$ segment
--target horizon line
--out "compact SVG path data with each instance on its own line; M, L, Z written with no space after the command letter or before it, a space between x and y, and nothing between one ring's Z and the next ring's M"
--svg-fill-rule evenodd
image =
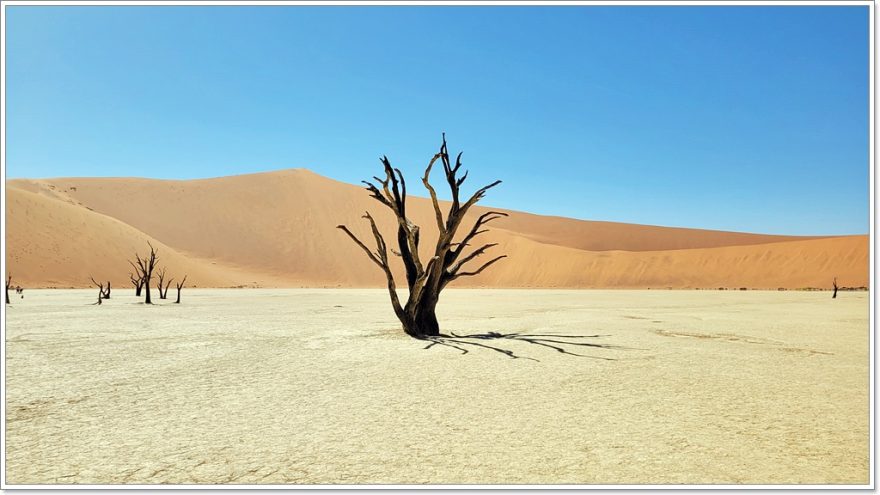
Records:
M548 213L538 213L506 206L493 206L480 205L485 208L493 208L506 210L524 214L550 218L567 219L582 222L617 224L622 224L670 229L692 230L730 233L761 236L770 236L800 238L804 240L823 238L835 238L865 236L870 236L870 231L863 233L831 234L784 234L688 226L649 224L618 220L602 220L592 219ZM300 171L309 173L327 180L363 189L362 185L347 182L321 174L307 167L286 167L286 168L262 170L255 172L247 172L228 175L205 177L181 178L168 178L133 176L96 176L92 175L80 176L30 177L10 177L4 172L4 178L6 182L13 180L32 181L45 181L69 179L97 179L138 180L176 182L207 181L228 178L266 175L274 173ZM409 197L429 200L430 197L409 193ZM439 199L444 203L450 203L445 199ZM4 196L7 185L4 183Z

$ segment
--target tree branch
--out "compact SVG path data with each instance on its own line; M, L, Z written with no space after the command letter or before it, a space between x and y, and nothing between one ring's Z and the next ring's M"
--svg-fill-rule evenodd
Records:
M445 233L444 223L436 192L429 182L429 177L432 167L436 160L442 156L440 153L436 153L430 161L425 171L422 181L424 185L430 194L434 210L439 231L441 236Z
M384 197L381 191L373 184L367 181L360 181L366 185L366 189L370 192L372 197L389 208L393 209L393 207L387 198Z
M136 263L130 260L129 261L130 265L135 269L140 276L141 279L145 278L146 270L146 260L141 259L136 252Z
M501 255L489 261L476 270L471 272L462 272L455 275L449 281L465 276L473 276L477 275L490 266L496 262L502 259L508 257L505 255Z
M479 229L484 225L496 219L509 216L507 213L495 211L489 211L479 216L471 229L462 239L458 244L457 248L451 252L448 263L454 262L473 238L480 234L488 231L488 229Z
M386 244L383 237L379 231L372 216L366 211L365 214L362 218L366 218L369 222L371 226L371 229L377 244L377 253L381 261L384 268L388 268L387 249Z
M361 247L371 260L379 266L384 269L383 265L370 249L362 242L344 225L337 225L337 228L343 230L357 245Z
M464 258L448 268L447 271L450 275L454 277L460 268L469 261L483 254L486 250L498 245L497 243L489 243L491 244L486 244L479 248L474 251Z
M473 195L465 204L462 208L462 212L466 212L468 208L477 202L484 197L485 193L490 189L502 183L501 179L496 181L476 191Z
M452 196L452 204L448 213L447 230L451 230L449 223L457 213L460 205L459 200L459 189L456 183L455 173L461 165L460 159L461 153L458 155L455 168L451 166L449 158L447 145L445 137L445 132L442 135L442 143L440 153L447 182L449 185Z
M342 230L357 244L365 251L370 258L375 263L382 269L386 276L389 293L392 303L393 308L398 318L403 318L404 312L399 300L396 290L396 285L394 281L393 275L388 264L386 244L373 219L369 212L365 212L364 217L370 222L371 228L377 243L377 253L375 254L362 242L344 225L339 225L336 227Z

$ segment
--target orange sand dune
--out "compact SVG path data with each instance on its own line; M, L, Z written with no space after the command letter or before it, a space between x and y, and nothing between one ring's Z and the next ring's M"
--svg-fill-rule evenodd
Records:
M148 242L158 249L160 265L165 267L169 276L187 276L186 286L226 286L253 283L246 272L238 268L188 256L118 220L90 211L85 207L57 200L13 187L6 190L7 222L7 252L8 274L13 275L13 284L29 287L85 287L91 285L90 276L103 283L110 280L114 288L131 287L128 274L134 272L127 260L133 260L135 251L145 256L149 251Z
M7 181L7 260L15 279L30 286L86 286L89 274L127 284L130 254L153 240L173 273L188 272L193 283L203 286L381 286L384 279L376 267L334 226L345 223L369 245L372 241L362 212L371 210L389 242L394 238L394 217L360 187L329 180L304 169L200 180L176 181L128 178L73 178ZM510 256L479 276L455 282L460 286L531 287L675 287L731 287L770 288L827 287L835 275L846 286L868 285L868 237L791 237L587 221L507 211L511 215L492 224L493 230L483 236L485 242L498 242L493 251ZM410 197L408 215L421 227L424 259L437 235L433 211L427 198ZM472 217L488 209L474 208Z

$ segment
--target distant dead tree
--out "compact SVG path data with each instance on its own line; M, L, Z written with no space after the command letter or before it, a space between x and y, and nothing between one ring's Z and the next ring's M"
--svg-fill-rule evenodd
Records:
M381 189L369 181L363 181L372 197L391 210L397 219L397 238L399 251L391 250L393 254L401 258L404 265L409 293L405 305L401 305L389 262L385 241L369 211L363 217L369 221L376 244L376 251L372 251L344 225L336 226L349 236L385 274L393 308L406 333L417 338L441 335L435 312L440 293L450 282L462 277L476 275L506 256L497 256L473 270L464 270L464 265L478 257L497 244L485 244L464 255L464 251L478 235L489 230L480 228L491 221L508 215L501 212L491 211L481 214L460 241L454 243L454 237L468 210L484 196L487 190L500 184L499 180L479 189L462 204L459 198L460 188L467 176L467 171L460 178L456 176L461 166L461 152L457 156L455 166L451 165L444 134L440 150L429 162L422 180L431 197L439 234L433 256L424 265L419 256L419 228L406 216L406 186L401 170L392 167L386 156L381 159L385 172L385 180L374 177ZM429 175L434 164L438 159L442 161L446 180L451 190L452 200L445 221L434 189L429 182Z
M130 273L130 280L133 285L135 289L135 295L140 298L143 286L143 278L140 276L136 276Z
M834 277L833 282L833 294L832 298L836 298L837 296L838 288L837 279L838 278Z
M110 294L111 290L109 280L105 289L104 285L98 282L92 277L90 276L92 283L99 288L101 299L110 299Z
M151 298L150 283L152 275L158 261L155 248L148 242L150 249L150 253L148 257L141 258L136 252L135 255L135 261L129 261L133 268L135 268L137 274L143 281L143 286L146 290L145 297L145 304L152 304Z
M5 304L11 304L10 301L8 293L9 289L11 285L12 276L10 275L9 275L6 281L5 288Z
M183 279L178 283L176 284L177 292L177 297L175 303L179 304L180 302L180 297L181 289L183 288L187 275L185 275Z
M165 285L163 290L163 284L166 275L166 271L164 267L157 271L158 284L157 285L159 292L160 299L167 299L167 292L174 278L169 279Z

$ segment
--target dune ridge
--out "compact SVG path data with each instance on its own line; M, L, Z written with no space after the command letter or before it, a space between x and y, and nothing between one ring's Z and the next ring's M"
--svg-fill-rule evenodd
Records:
M388 240L394 236L394 217L361 188L329 179L300 168L272 172L198 180L164 180L133 178L68 178L6 181L7 265L16 282L31 287L88 287L90 275L112 281L115 287L129 286L127 260L153 242L172 275L188 274L188 283L202 287L383 287L385 278L335 226L344 223L367 242L371 237L361 215L369 209ZM551 217L500 209L510 215L495 222L482 240L500 244L493 250L510 256L478 276L457 281L455 287L616 288L715 288L720 287L777 288L828 287L835 275L843 286L868 286L868 236L798 237L650 226ZM410 196L407 214L422 227L422 257L427 258L437 232L429 199ZM471 212L472 218L490 209L481 205Z

